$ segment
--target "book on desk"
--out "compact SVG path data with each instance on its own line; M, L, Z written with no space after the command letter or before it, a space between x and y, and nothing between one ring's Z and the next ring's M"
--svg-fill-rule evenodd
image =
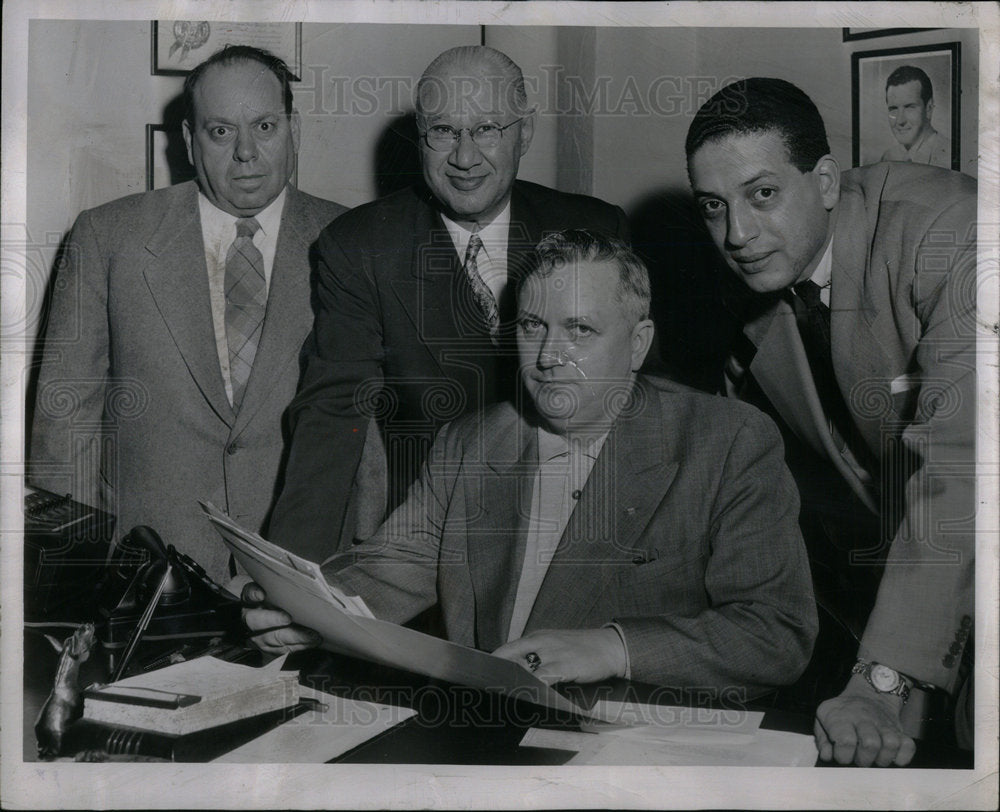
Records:
M264 668L257 669L208 657L201 657L104 685L93 685L85 690L83 716L86 721L129 727L168 734L185 735L209 728L293 706L299 701L298 672L281 672L284 658L279 658Z
M301 701L297 671L280 671L285 658L279 658L264 668L254 668L209 657L200 657L109 684L95 684L84 690L83 717L68 728L63 747L63 753L78 753L82 750L99 750L111 755L141 756L171 760L202 760L211 758L280 724L314 706L312 701Z

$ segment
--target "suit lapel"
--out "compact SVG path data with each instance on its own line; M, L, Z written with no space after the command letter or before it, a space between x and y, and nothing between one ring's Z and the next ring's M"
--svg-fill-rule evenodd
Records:
M515 293L518 282L525 272L527 264L531 257L533 248L542 239L541 219L533 204L523 192L520 185L515 182L511 199L511 216L508 237L508 277L507 294L501 308L502 316L507 316L506 321L514 314Z
M269 288L263 330L242 405L236 420L237 431L246 425L267 399L269 392L282 377L288 364L298 364L298 354L312 326L310 304L310 273L307 260L311 233L310 221L299 194L293 187L289 187L282 216Z
M218 359L212 315L196 185L192 182L177 196L176 201L166 212L159 226L145 246L151 257L143 272L149 290L190 373L211 407L223 421L232 426L234 414L227 398Z
M531 492L537 461L536 431L518 417L513 423L504 421L484 444L482 474L465 479L469 510L468 557L476 608L475 617L477 647L491 651L505 641L520 573L523 563L525 526L531 507Z
M871 495L855 469L845 458L832 437L827 416L818 395L792 308L787 302L779 300L767 318L766 327L756 332L748 330L748 337L759 336L758 350L749 369L763 392L795 434L821 456L830 460L864 503L873 511L878 512Z
M461 271L454 245L443 223L429 201L421 197L417 202L409 233L414 235L413 251L409 262L409 274L401 274L389 281L393 292L414 327L416 335L428 338L434 343L441 339L457 338L452 297L456 277ZM420 342L441 374L445 374L437 354L424 342Z
M875 233L874 213L869 211L860 192L850 188L842 193L834 244L831 295L831 337L833 364L839 386L846 404L856 403L850 410L853 418L870 448L877 453L881 442L881 426L893 401L885 370L894 368L878 337L895 332L888 309L878 307L878 302L886 300L884 295L875 295L869 288L884 269L871 267L871 245L863 236ZM874 403L876 408L865 408Z
M639 378L632 399L608 436L574 510L544 579L526 626L526 632L539 628L578 628L604 592L604 584L623 563L644 552L636 549L635 545L673 481L679 465L664 429L661 403L657 391Z

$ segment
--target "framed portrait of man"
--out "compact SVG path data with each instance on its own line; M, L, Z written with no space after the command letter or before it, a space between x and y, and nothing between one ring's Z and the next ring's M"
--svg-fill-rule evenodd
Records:
M961 111L960 106L960 42L933 45L855 52L852 56L853 165L858 166L884 161L907 161L960 170Z

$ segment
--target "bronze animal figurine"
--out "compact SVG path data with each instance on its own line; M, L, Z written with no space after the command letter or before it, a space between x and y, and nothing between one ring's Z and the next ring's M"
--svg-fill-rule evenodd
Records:
M41 710L34 726L38 747L39 758L52 759L60 754L63 736L68 726L82 714L81 690L79 684L79 673L81 664L86 661L96 641L94 623L85 623L78 627L73 634L62 643L49 635L44 635L57 651L61 653L52 690Z

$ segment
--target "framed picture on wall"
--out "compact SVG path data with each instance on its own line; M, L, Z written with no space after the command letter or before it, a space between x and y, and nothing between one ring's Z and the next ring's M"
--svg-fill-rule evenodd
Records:
M939 29L927 28L854 28L846 27L842 29L843 42L903 34L907 34L922 31L937 30Z
M951 42L934 45L858 52L852 54L852 101L853 165L858 166L885 160L918 162L959 170L961 125L960 92L960 42Z
M248 45L267 50L284 60L297 81L301 75L301 23L270 22L262 23L249 22L174 20L154 20L151 27L151 74L156 75L184 75L209 56L226 45Z

